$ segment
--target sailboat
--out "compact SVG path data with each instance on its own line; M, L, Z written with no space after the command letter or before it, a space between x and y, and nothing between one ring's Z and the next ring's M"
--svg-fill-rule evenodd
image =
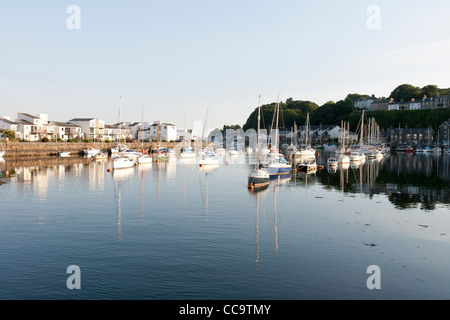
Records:
M295 121L293 129L291 129L291 142L289 146L287 148L287 155L290 159L298 149L297 148L297 126Z
M186 121L186 113L185 116L185 135L183 141L184 139L184 144L182 152L181 151L179 157L184 159L185 158L195 158L195 152L194 154L193 149L190 145L190 142L188 146L188 135ZM190 134L189 136L189 141L190 139Z
M257 161L253 169L248 178L248 188L252 190L268 186L270 183L270 175L267 169L263 168L260 163L260 147L259 143L260 129L260 104L259 102L258 110L258 114L257 135Z
M96 154L93 158L98 161L99 160L104 160L108 158L108 154L104 152L99 152L101 153Z
M341 128L340 132L341 138L341 144L340 149L342 152L338 154L338 162L345 165L350 163L350 158L347 154L348 150L347 145L347 137L349 130L349 123L347 123L348 129L347 131L345 122L341 121Z
M279 133L278 129L279 113L279 92L278 94L278 101L274 112L275 128L275 136L273 139L271 148L270 153L272 155L269 163L264 165L267 170L271 176L285 175L289 175L292 171L292 167L286 160L283 155L278 153ZM273 123L272 125L272 131L273 129Z
M310 130L309 113L307 114L306 123L305 136L304 143L300 149L296 151L293 155L293 160L295 164L296 169L301 172L308 173L315 173L318 167L316 161L315 149L311 147L309 139Z
M161 143L160 130L161 127L159 121L157 124L157 143L156 148L152 151L153 155L152 155L154 163L155 162L168 161L169 159L169 152L168 148L165 148L161 147Z
M153 159L147 154L149 153L144 152L143 142L144 134L143 126L144 118L143 114L144 110L144 106L142 104L142 119L140 127L141 129L141 144L142 154L138 156L136 161L137 161L138 164L147 164L152 163Z
M203 150L203 148L202 147L199 151L199 164L201 168L204 165L215 165L219 164L220 160L220 158L213 151ZM203 129L202 138L201 142L203 143L205 131L207 123L208 117L208 107L207 109L204 126Z
M310 132L310 128L309 113L307 113L305 136L304 143L299 150L296 151L293 155L294 158L299 157L311 156L315 156L315 150L310 144L310 137L309 139Z
M112 160L112 163L113 169L122 169L129 168L133 167L135 163L134 160L128 157L122 156L123 152L120 152L118 156L114 156ZM118 127L118 131L120 131L120 126L121 126L120 122L121 114L121 96L120 98L119 117Z

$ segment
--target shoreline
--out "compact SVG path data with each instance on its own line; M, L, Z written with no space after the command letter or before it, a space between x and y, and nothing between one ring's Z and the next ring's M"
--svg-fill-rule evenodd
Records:
M74 155L82 155L84 154L83 150L90 148L97 148L104 152L110 153L110 149L114 147L115 143L95 142L90 143L78 142L8 142L7 145L3 142L3 147L6 152L3 157L5 159L11 158L34 157L39 157L56 156L60 152L70 152ZM157 146L157 142L146 142L142 144L138 142L134 143L121 143L121 145L125 145L129 148L135 150L149 150ZM180 142L162 142L159 144L163 147L167 147L172 149L177 148L180 144Z

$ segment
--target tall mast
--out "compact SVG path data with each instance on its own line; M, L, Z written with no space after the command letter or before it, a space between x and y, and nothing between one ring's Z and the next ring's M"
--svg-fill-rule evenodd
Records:
M116 147L118 143L120 138L121 132L121 109L122 101L122 97L120 96L119 110L118 119L118 127L117 132Z
M277 109L276 112L276 143L277 149L277 151L279 147L278 144L279 140L278 129L279 113L280 94L280 90L278 93Z
M259 140L260 130L260 117L261 119L260 112L260 94L259 96L258 111L258 115L257 120L258 118L257 129L257 165L259 165L260 159L260 144Z
M360 143L360 147L362 147L363 143L364 126L364 110L362 111L361 126L361 130Z
M187 130L186 115L186 111L184 117L185 127L184 142L184 151L186 151L187 145Z
M142 105L142 113L141 128L141 147L143 152L144 147L143 146L143 136L144 134L143 129L144 113L144 105Z

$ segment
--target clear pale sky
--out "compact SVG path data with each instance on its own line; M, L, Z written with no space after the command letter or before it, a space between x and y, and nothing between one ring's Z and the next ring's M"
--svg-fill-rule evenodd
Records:
M225 124L243 124L257 105L260 94L262 104L276 102L279 89L281 99L309 100L321 105L329 100L338 101L350 93L373 94L387 97L395 87L404 83L420 86L435 84L442 88L450 88L450 2L446 0L417 1L413 0L379 1L350 0L316 1L286 0L216 0L105 1L93 0L15 1L1 0L0 5L0 115L10 115L14 121L18 112L47 113L52 121L66 121L76 117L98 117L110 124L118 121L119 99L122 95L122 121L140 121L143 104L145 121L162 120L184 128L185 113L189 127L193 127L195 121L203 121L209 106L209 126L221 128ZM80 8L79 29L68 29L67 20L73 16L65 11L72 4ZM379 16L367 11L371 5L379 8ZM375 29L369 28L368 20L377 22Z

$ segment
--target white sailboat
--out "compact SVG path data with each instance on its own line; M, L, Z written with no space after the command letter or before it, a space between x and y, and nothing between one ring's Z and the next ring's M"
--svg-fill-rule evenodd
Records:
M342 164L349 164L350 162L350 158L347 154L349 150L348 151L347 144L347 137L349 130L347 132L346 128L346 124L343 122L341 122L341 145L339 149L340 151L342 151L337 153L338 157L338 162ZM347 123L348 127L349 129L349 123L348 125Z
M98 154L101 153L101 150L97 148L93 147L89 147L85 149L84 150L84 155L88 157L93 157Z
M136 162L139 164L151 164L153 161L152 157L147 153L144 152L143 141L144 133L143 129L144 117L143 112L144 114L144 107L142 104L142 119L140 129L141 127L141 147L142 151L140 155L137 156Z
M263 168L260 164L261 158L259 145L260 127L260 104L259 102L258 110L258 114L257 135L257 161L253 169L248 178L248 188L252 190L268 186L270 183L270 175L267 169Z
M180 152L179 157L184 159L187 158L195 158L195 152L194 154L193 149L190 145L190 133L189 136L189 145L188 142L188 136L186 118L186 113L185 115L185 135L183 139L184 140L184 144L182 152Z
M309 113L307 113L306 125L304 126L306 127L305 132L305 136L304 143L293 155L294 158L299 157L306 157L315 156L316 151L315 150L310 144L310 137L309 139L310 130Z
M279 120L279 92L278 95L278 101L276 107L274 111L275 131L275 136L272 135L271 147L270 152L267 156L270 159L268 164L263 165L267 170L271 176L287 175L291 174L292 167L286 160L283 155L279 153L279 146L278 148L279 140L278 122ZM274 124L272 123L272 131Z
M112 160L112 163L113 169L121 169L130 168L134 166L135 164L134 160L130 157L126 157L122 154L125 152L120 152L118 156L114 156ZM118 132L120 132L120 131L121 123L120 125L121 117L121 96L120 98L119 115Z
M200 167L204 166L205 165L215 165L219 164L220 160L220 158L213 151L203 150L203 148L202 147L199 151L199 163ZM203 143L204 138L205 130L207 127L208 111L208 107L207 109L204 126L203 130L201 143Z

